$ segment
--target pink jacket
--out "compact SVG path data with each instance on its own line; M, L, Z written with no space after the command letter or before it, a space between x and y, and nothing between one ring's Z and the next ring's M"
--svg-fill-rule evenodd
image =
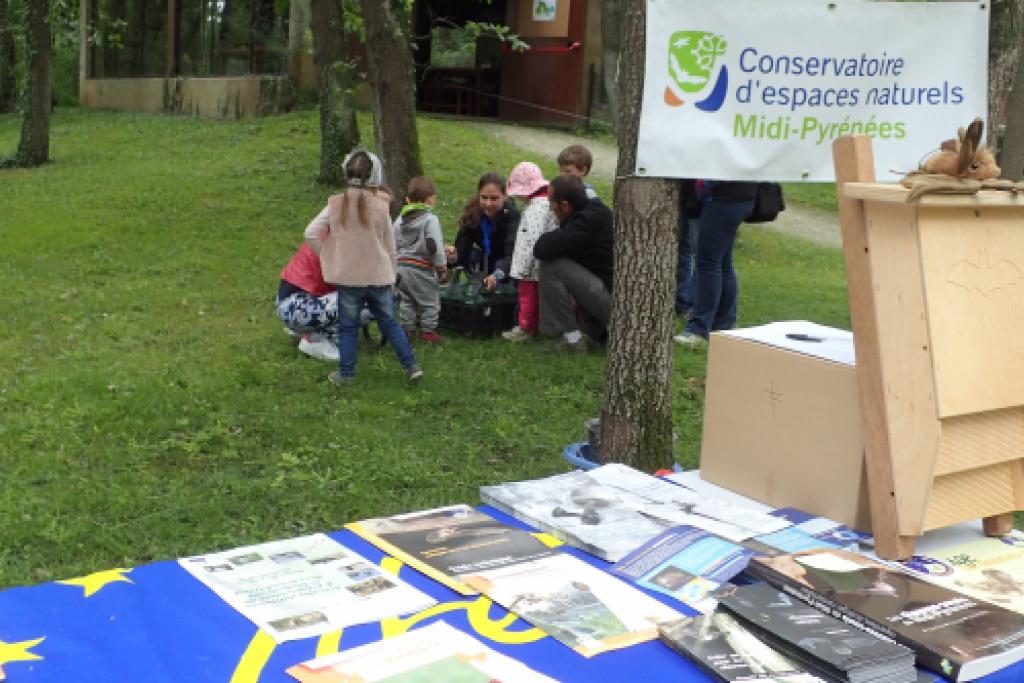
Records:
M372 190L350 188L341 193L330 197L327 205L307 227L304 234L306 243L319 254L324 281L343 286L390 286L395 283L396 255L388 202ZM358 206L360 195L363 195L366 205L367 220L365 224L360 220ZM347 200L348 207L345 225L341 224L341 208L343 199Z

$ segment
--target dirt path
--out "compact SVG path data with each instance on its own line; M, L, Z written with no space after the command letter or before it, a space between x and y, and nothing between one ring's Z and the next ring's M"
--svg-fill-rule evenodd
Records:
M507 143L532 153L554 160L561 149L570 144L577 143L585 145L594 153L594 167L591 175L610 183L614 178L617 156L616 146L611 143L579 137L563 131L489 122L467 122L472 126L479 128L484 134L491 135ZM830 247L839 248L841 244L838 216L829 212L802 206L790 205L775 222L763 226L768 229Z

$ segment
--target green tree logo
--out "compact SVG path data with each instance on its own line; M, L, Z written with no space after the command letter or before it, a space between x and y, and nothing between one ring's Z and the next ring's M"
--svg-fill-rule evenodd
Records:
M726 54L728 44L723 36L705 31L679 31L672 34L669 40L668 51L668 68L669 82L665 90L665 103L671 106L681 106L690 95L703 92L712 80L718 58ZM699 109L706 111L715 111L721 107L727 90L728 79L726 66L723 64L710 96L694 105Z

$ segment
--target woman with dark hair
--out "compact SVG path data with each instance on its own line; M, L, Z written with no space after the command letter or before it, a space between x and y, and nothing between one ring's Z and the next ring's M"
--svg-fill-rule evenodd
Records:
M489 290L508 277L520 216L512 200L507 197L505 179L497 173L487 173L479 179L477 191L467 202L459 221L459 230L455 239L455 264L471 271L479 271L486 276L485 285Z
M396 252L389 209L390 196L380 189L382 172L379 158L362 148L356 148L344 160L346 186L343 191L330 197L327 206L309 225L305 232L306 243L320 256L324 280L335 285L338 292L339 344L340 368L329 376L330 381L341 386L354 380L356 365L357 335L361 320L361 310L365 304L377 321L382 334L392 346L400 363L411 381L423 377L409 342L395 316L393 290L396 280Z

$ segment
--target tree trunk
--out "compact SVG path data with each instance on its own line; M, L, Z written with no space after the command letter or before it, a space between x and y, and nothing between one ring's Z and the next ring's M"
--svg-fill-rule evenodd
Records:
M987 144L998 154L1002 147L1002 141L1008 127L1018 124L1008 114L1009 101L1013 94L1011 87L1014 83L1021 50L1021 36L1024 32L1024 0L992 0L989 33L989 107L987 129Z
M290 0L289 5L288 30L288 72L295 82L296 90L298 90L302 74L302 64L307 48L306 32L310 27L310 0Z
M622 0L623 14L620 29L623 39L618 75L620 113L617 128L619 155L614 194L616 240L615 245L615 275L610 342L607 357L598 460L622 462L647 472L670 465L673 460L671 375L673 366L672 345L677 235L678 182L634 177L637 141L644 79L646 0Z
M344 181L343 161L345 156L359 141L359 136L352 93L354 80L351 67L346 58L346 48L343 18L340 0L312 0L311 7L315 65L318 85L321 140L320 168L317 182L338 186Z
M361 0L368 58L368 71L374 94L374 129L376 146L383 163L385 182L394 192L393 213L401 206L409 179L423 173L417 132L414 72L411 47L406 31L408 20L404 7L404 0Z
M14 20L14 14L11 0L0 0L0 113L10 112L14 110L16 102L16 82L14 69L16 60L15 45L11 26Z
M17 166L37 166L49 161L49 129L51 102L51 37L49 7L49 0L26 0L25 9L27 73L21 132L19 145L13 161Z
M622 20L623 0L603 0L601 20L603 55L603 65L602 69L604 88L614 123L618 123L619 113L618 65L621 50L622 34Z
M1019 180L1024 179L1024 48L1018 47L1016 72L1008 100L1007 113L1007 125L1001 148L1000 161L1003 177Z

